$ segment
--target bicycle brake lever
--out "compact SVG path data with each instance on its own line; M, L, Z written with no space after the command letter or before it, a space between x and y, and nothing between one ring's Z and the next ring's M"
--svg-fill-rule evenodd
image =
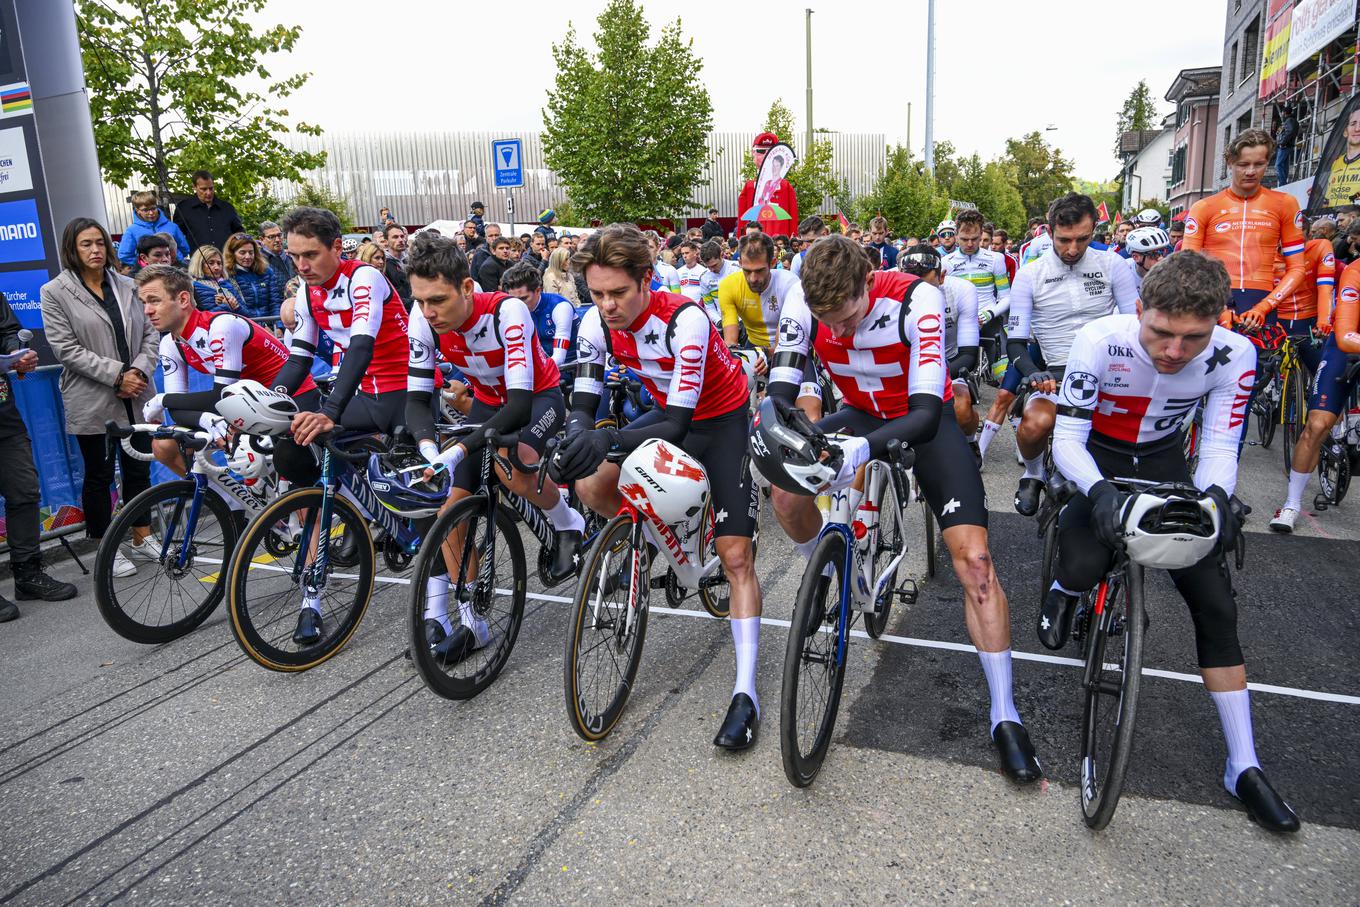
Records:
M555 457L560 441L559 436L554 436L546 443L542 458L538 465L538 474L536 486L537 493L542 493L548 471L548 467Z

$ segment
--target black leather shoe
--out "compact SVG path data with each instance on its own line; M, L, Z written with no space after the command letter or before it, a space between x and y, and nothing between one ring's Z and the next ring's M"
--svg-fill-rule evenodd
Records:
M727 713L718 733L713 740L715 746L732 751L744 750L754 745L757 740L760 722L756 706L751 697L744 693L738 693L733 697Z
M433 647L434 654L440 657L445 665L455 664L465 659L479 648L474 633L461 623L456 625L450 633Z
M19 600L42 600L51 602L68 600L77 596L77 588L72 584L59 581L48 575L39 567L16 568L15 577L15 597Z
M1027 732L1023 725L1010 721L1003 721L998 724L993 732L993 740L999 756L1003 773L1015 784L1029 784L1039 780L1043 774Z
M0 596L0 622L7 622L17 619L20 615L19 609L15 603L10 601L2 596Z
M1019 484L1014 501L1015 510L1023 516L1034 516L1038 509L1041 493L1045 483L1041 479L1033 478L1021 478Z
M1069 595L1060 590L1051 588L1045 595L1037 623L1037 635L1042 645L1051 650L1057 650L1066 645L1069 637L1078 597Z
M292 637L293 642L301 646L309 646L314 645L322 639L323 627L321 614L316 608L303 608L299 613L296 629Z
M582 541L582 533L577 530L565 530L556 532L556 538L552 555L550 579L554 585L572 576L577 572Z
M1236 795L1245 807L1250 818L1266 829L1275 832L1297 832L1300 827L1300 820L1291 808L1272 787L1260 768L1252 767L1243 771L1236 781Z

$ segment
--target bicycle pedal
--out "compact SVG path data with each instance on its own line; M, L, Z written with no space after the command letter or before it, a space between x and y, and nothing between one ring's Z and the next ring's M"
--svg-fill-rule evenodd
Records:
M907 578L896 591L897 598L902 604L907 605L915 604L919 595L919 590L914 579Z
M667 581L666 576L660 576L650 578L649 588L654 589L665 589Z

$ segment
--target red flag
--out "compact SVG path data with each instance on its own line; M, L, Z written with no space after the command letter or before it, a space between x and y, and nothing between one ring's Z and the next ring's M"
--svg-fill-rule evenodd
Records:
M849 222L843 213L838 212L838 218L841 228L842 234L848 233Z
M1106 203L1102 201L1099 206L1097 223L1104 223L1109 220L1109 216Z
M1121 220L1121 212L1116 212L1112 226L1116 227L1120 224Z

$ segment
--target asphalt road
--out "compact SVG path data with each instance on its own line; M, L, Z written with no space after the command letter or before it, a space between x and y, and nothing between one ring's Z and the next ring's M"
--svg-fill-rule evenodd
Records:
M733 757L710 745L731 691L732 647L728 627L693 610L674 613L655 605L635 694L618 729L601 745L585 745L567 728L561 687L566 606L536 586L517 646L500 681L474 701L454 704L430 695L402 654L407 586L385 581L352 645L334 660L301 676L269 673L243 658L220 612L191 636L161 647L140 647L112 634L97 615L88 577L72 603L26 603L21 621L0 626L0 903L403 903L837 903L1354 904L1360 897L1360 627L1354 593L1360 499L1305 521L1292 539L1262 531L1284 488L1278 452L1247 448L1239 490L1256 508L1239 598L1242 636L1253 693L1258 746L1263 765L1306 822L1298 836L1277 838L1256 828L1220 787L1224 748L1212 704L1196 681L1189 616L1163 577L1150 586L1146 667L1164 672L1145 679L1128 790L1109 829L1092 834L1081 822L1075 782L1078 709L1075 670L1035 641L1038 548L1032 524L1008 511L1014 480L1008 431L992 450L987 469L995 560L1012 600L1017 701L1049 776L1044 784L1016 790L998 773L987 736L986 686L963 629L960 591L946 564L912 607L896 609L886 642L855 639L836 741L815 785L797 791L783 778L778 747L779 682L786 631L802 565L767 513L758 566L767 604L758 675L766 724L755 749Z

